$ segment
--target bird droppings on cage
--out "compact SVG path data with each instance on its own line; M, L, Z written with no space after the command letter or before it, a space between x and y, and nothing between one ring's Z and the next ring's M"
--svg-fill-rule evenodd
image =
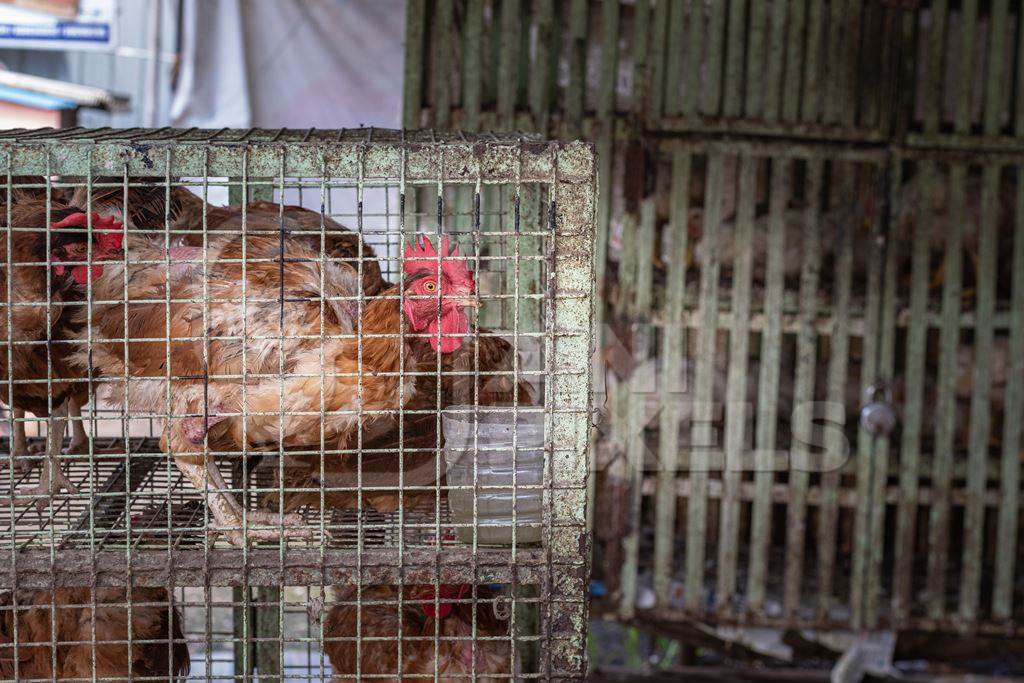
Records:
M344 680L388 671L458 678L579 677L582 673L585 615L584 501L590 369L594 155L585 144L531 142L515 136L454 137L408 132L211 132L184 131L152 141L142 132L99 138L85 130L54 143L6 137L1 151L7 173L0 266L4 276L0 360L3 402L10 408L3 518L12 562L0 568L11 609L0 646L0 671L48 678L177 679L190 676L282 675L304 650L308 677ZM364 655L386 639L392 669L378 668ZM478 425L454 446L448 422ZM232 206L212 205L211 188L228 187ZM398 600L394 607L365 600L382 591ZM122 630L100 643L101 619ZM306 629L280 628L299 619L301 601ZM305 609L321 603L315 620Z

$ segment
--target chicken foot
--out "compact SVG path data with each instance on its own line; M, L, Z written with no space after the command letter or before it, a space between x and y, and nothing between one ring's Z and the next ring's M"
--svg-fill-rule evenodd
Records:
M9 463L10 467L17 473L25 473L34 469L34 461L26 456L33 453L28 444L24 419L25 415L25 410L16 408L11 410L11 429Z
M89 437L84 427L84 423L81 417L81 406L75 398L68 398L68 414L69 418L78 418L67 420L71 423L72 435L71 440L67 448L63 449L63 454L79 454L88 453L89 443Z
M207 504L214 518L211 530L222 534L235 546L244 547L248 541L271 541L286 538L311 538L313 529L308 528L300 515L296 514L281 515L267 511L245 511L228 489L228 485L216 465L209 461L205 464L197 463L190 457L178 457L175 463L196 489L205 492ZM252 528L253 522L260 528ZM243 518L247 523L243 527Z
M66 400L52 411L48 419L48 427L46 451L38 484L25 490L24 494L14 498L15 504L35 504L38 509L44 510L57 494L64 490L74 494L79 493L78 489L64 474L61 468L61 458L64 434L67 426L67 416L70 401Z

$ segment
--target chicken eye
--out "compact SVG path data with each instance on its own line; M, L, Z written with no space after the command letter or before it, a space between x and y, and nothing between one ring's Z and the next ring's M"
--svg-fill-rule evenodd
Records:
M429 292L433 292L436 291L437 287L435 282L427 282L424 287L425 291Z

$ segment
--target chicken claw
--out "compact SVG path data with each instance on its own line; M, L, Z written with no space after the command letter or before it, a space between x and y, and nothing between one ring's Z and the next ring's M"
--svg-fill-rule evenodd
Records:
M312 537L312 529L304 526L296 528L255 528L248 526L243 532L241 522L224 524L212 520L209 526L210 533L221 534L233 545L240 548L245 547L249 542L274 541L293 538L302 539L308 539Z
M43 467L38 484L25 490L21 495L15 496L14 503L18 505L34 504L40 512L44 511L48 505L52 502L53 498L65 490L72 494L79 494L79 489L66 476L61 469L58 462L51 458L47 458L43 463Z

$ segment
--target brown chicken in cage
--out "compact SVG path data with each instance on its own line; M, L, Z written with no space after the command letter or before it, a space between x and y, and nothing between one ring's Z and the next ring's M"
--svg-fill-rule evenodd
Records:
M0 680L93 680L94 670L96 679L109 681L152 680L174 681L187 676L190 669L190 656L181 627L182 619L167 590L162 588L132 588L129 602L124 588L61 588L54 590L22 590L0 594Z
M283 205L262 201L249 203L243 212L242 207L208 207L206 219L208 230L213 234L236 234L242 232L243 219L246 231L252 234L270 234L279 232L283 228L292 239L304 241L310 249L319 255L322 235L325 258L349 265L358 273L361 268L363 295L374 296L389 286L384 278L372 247L360 238L359 234L349 230L328 216L299 206ZM187 242L197 247L202 243L201 233L188 236ZM201 225L201 211L198 216L194 208L190 213L190 224Z
M303 506L319 509L322 486L325 508L350 509L358 507L357 485L361 480L364 490L360 496L364 505L383 513L396 511L400 504L407 510L424 501L433 502L436 495L435 484L443 483L444 465L438 462L437 452L445 443L438 429L439 411L454 405L475 403L482 406L534 406L534 391L527 381L514 379L515 349L508 341L480 329L480 336L465 342L458 350L442 356L440 404L438 400L438 380L435 355L427 352L419 357L416 371L414 396L405 404L401 425L397 416L387 416L368 425L361 436L353 431L337 447L349 454L325 459L323 478L319 456L314 454L291 454L285 468L284 490L286 511L293 511ZM265 498L270 507L276 507L278 496L276 490ZM400 493L399 488L410 488Z
M72 363L73 343L85 322L75 314L85 300L83 287L97 271L80 264L91 250L92 258L101 258L120 247L122 236L109 220L93 214L91 245L88 233L89 217L76 209L55 205L48 210L45 196L34 195L13 197L11 212L10 253L7 240L0 241L0 270L3 279L0 298L6 305L6 313L0 316L0 375L6 383L4 399L11 397L12 408L48 418L48 445L39 484L27 493L45 497L64 489L75 489L62 471L59 462L67 416L89 400L86 371ZM75 420L76 434L70 449L79 450L85 445L85 437L80 420ZM12 460L23 454L12 448ZM46 499L35 497L36 502L45 506ZM12 441L22 440L15 429ZM49 219L52 230L48 235L45 230Z
M497 618L496 592L487 587L478 585L475 601L472 586L466 585L432 587L412 585L402 588L391 586L344 587L334 589L338 603L329 611L324 624L324 651L330 659L334 682L339 683L370 677L377 680L406 680L413 677L435 678L441 681L469 680L474 676L483 680L509 679L512 671L508 621Z
M117 302L127 294L131 313L126 320L124 303L93 305L91 337L75 356L80 368L89 368L116 404L124 405L132 414L169 415L161 443L194 487L205 492L217 529L239 546L251 539L310 536L299 517L255 511L246 515L203 447L235 453L259 444L277 443L286 448L318 447L321 431L340 441L362 420L364 425L386 411L396 410L416 393L411 372L427 349L447 355L460 347L470 325L465 309L475 304L473 275L445 239L440 255L425 237L405 250L406 289L393 288L366 303L360 319L356 300L360 289L355 271L344 263L322 262L305 241L285 236L224 236L207 243L201 264L199 247L173 247L170 254L146 236L132 234L125 252L105 254L108 260L93 265L92 300ZM173 258L172 274L148 267ZM159 330L168 340L131 341L150 337ZM126 376L134 387L126 392Z

